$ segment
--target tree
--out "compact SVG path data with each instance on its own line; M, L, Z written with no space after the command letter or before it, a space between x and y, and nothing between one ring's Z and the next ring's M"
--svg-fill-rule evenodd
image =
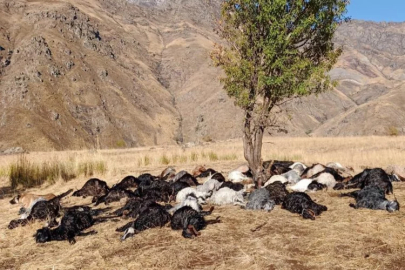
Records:
M244 155L251 169L256 183L261 187L264 175L261 156L262 142L264 133L267 127L275 126L278 118L274 109L279 108L282 103L289 99L326 91L334 85L327 73L333 66L342 52L342 48L335 48L332 38L339 24L348 19L345 15L349 0L226 0L222 2L221 19L218 25L220 36L226 41L226 45L216 44L211 56L215 65L223 68L225 75L221 80L228 95L235 100L235 104L244 110L243 137Z

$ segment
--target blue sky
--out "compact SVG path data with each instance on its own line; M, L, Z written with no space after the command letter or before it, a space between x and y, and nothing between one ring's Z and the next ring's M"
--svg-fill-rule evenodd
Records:
M348 7L348 15L353 19L369 20L376 21L397 22L401 22L405 21L405 0L351 0L351 3Z

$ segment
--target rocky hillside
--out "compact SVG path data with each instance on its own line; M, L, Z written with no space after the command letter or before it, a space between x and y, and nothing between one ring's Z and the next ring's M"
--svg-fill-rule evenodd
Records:
M241 112L226 95L219 83L220 71L211 65L209 54L214 42L221 42L213 30L213 18L218 11L219 0L202 1L198 0L82 0L48 1L0 0L0 151L19 146L29 150L129 147L228 139L240 136ZM283 119L290 136L323 136L403 133L405 112L403 84L404 78L405 24L389 24L354 21L349 24L341 25L335 41L344 46L345 52L331 75L341 83L334 91L321 95L291 102Z

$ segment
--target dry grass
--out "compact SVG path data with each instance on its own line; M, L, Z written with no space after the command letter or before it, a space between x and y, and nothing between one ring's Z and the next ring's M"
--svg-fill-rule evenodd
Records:
M6 229L8 222L17 217L18 207L8 204L8 198L0 199L0 269L79 269L277 269L405 269L403 258L405 254L405 233L401 228L405 215L403 211L391 214L385 211L355 210L347 206L352 199L338 197L339 191L310 193L316 201L329 207L316 221L305 220L278 207L270 213L246 211L235 206L217 207L209 220L221 215L222 223L208 226L197 239L191 240L182 238L181 233L166 227L148 230L124 242L119 242L120 234L114 230L128 221L110 222L96 225L97 235L77 238L77 243L72 246L67 242L53 242L41 245L36 244L31 236L43 224L37 223L10 231ZM158 173L167 166L160 161L164 154L172 163L174 154L178 156L174 163L177 169L191 170L196 164L203 164L227 172L243 161L240 142L232 141L185 149L176 148L112 150L95 152L31 153L28 158L40 161L54 157L63 160L72 156L81 161L102 160L107 163L107 173L103 178L111 185L127 174L137 175L143 172ZM289 159L295 156L306 163L336 161L353 166L358 170L363 166L383 166L405 163L405 137L370 137L366 138L268 138L263 151L266 159L277 157ZM70 188L80 188L87 178L82 176L69 182L58 181L55 185L29 190L38 193L60 193ZM394 183L395 194L400 203L405 201L405 183ZM89 203L91 198L85 199L69 197L62 202L66 205ZM236 155L236 160L225 160L211 161L209 157L210 150L218 156ZM0 159L0 168L6 168L17 157L7 156ZM0 185L4 190L8 183L6 177L0 177ZM149 164L139 164L138 160L148 156ZM198 153L198 159L192 161L190 153ZM187 163L181 163L181 156L187 156ZM262 224L261 230L251 232ZM113 207L118 207L121 203L115 203Z

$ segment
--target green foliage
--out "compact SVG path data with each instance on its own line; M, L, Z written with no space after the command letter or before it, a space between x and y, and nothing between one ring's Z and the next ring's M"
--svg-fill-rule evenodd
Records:
M332 40L333 34L340 23L345 20L347 0L231 0L222 2L222 19L220 23L220 32L227 41L229 46L223 46L217 45L211 56L215 64L223 68L226 75L222 80L228 95L234 98L237 105L248 111L260 112L267 117L271 109L286 98L322 92L330 88L332 83L327 73L336 62L342 52L340 48L335 49Z

